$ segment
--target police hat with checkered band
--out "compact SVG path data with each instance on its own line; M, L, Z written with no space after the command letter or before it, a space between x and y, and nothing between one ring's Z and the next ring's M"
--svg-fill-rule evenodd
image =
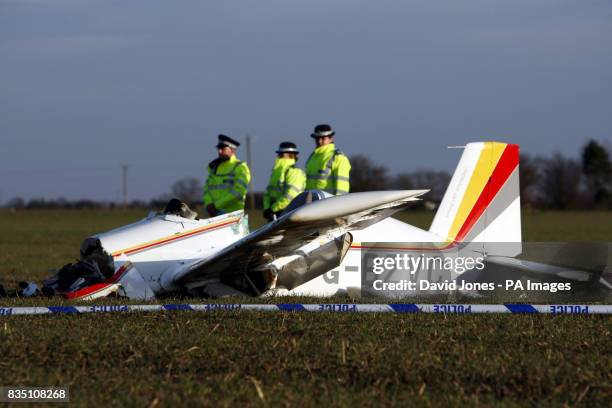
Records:
M240 145L240 143L230 137L223 134L219 134L221 135L218 135L218 142L216 146L217 148L228 147L232 148L233 149L237 149Z
M320 125L315 126L314 131L310 136L314 138L325 137L327 136L330 137L334 136L335 132L332 129L330 125L326 124L320 124Z
M291 142L281 142L278 149L276 152L277 154L286 153L291 153L298 154L299 152L297 148L296 144L295 144Z

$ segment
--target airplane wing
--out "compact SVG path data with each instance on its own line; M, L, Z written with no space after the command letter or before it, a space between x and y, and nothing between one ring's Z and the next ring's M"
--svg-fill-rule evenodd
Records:
M599 290L609 293L612 289L612 271L609 267L609 258L612 253L612 245L605 242L571 242L567 243L523 243L524 250L519 258L500 256L487 256L484 264L493 266L498 275L505 277L511 276L516 277L522 276L534 279L553 282L557 281L566 282L571 281L574 289L588 289L592 294Z
M486 263L506 268L535 278L548 279L562 279L580 282L589 282L598 280L607 268L609 255L612 251L612 246L605 242L570 242L566 243L542 242L524 242L522 246L522 252L519 257L495 256L487 256Z
M223 276L239 275L255 270L259 270L279 258L291 256L294 251L314 241L334 242L352 230L364 228L381 220L408 206L410 202L415 201L428 190L403 190L399 191L384 191L355 193L321 199L288 212L276 220L267 224L238 241L209 257L196 261L175 274L172 278L174 285L193 287L202 282Z

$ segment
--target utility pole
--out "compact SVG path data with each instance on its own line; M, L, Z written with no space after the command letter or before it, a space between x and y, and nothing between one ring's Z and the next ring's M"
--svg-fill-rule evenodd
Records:
M123 203L123 207L127 209L128 202L127 193L128 195L127 177L128 167L130 167L126 164L122 164L121 166L122 170L122 187Z
M254 168L252 160L251 149L251 139L249 135L247 135L246 138L247 161L247 163L251 171L251 180L249 183L249 190L248 190L250 209L255 209L255 197L252 184L253 176L254 175L253 170Z

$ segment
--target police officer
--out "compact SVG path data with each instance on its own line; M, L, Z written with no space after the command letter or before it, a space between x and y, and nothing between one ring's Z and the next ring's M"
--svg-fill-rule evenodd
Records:
M329 124L320 124L315 127L314 131L311 135L315 140L317 146L306 162L306 177L307 175L306 189L320 189L325 191L334 195L339 195L348 193L350 189L350 172L351 166L348 157L335 147L334 140L335 133Z
M264 217L270 221L277 217L289 204L296 196L304 190L306 179L304 172L295 166L299 152L296 145L291 142L282 142L276 151L277 155L267 188L264 194Z
M247 190L250 179L250 171L246 163L237 159L235 153L240 143L228 136L221 134L218 137L218 142L216 146L218 151L218 158L209 163L208 168L208 177L204 187L204 195L203 199L206 210L210 216L214 216L238 210L244 209Z

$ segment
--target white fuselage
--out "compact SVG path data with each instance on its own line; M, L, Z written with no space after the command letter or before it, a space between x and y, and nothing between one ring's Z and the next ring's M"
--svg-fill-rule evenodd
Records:
M163 214L151 215L140 221L94 236L99 239L105 251L113 256L115 260L115 268L120 267L122 263L129 260L136 268L144 280L156 294L165 292L160 283L164 273L180 268L185 265L213 254L225 247L242 238L248 234L248 219L242 216L242 210L208 219L191 220L175 215Z
M440 242L441 238L434 234L393 218L388 218L362 230L351 231L353 238L353 243L346 256L338 267L292 290L288 294L293 295L316 296L330 296L340 293L344 293L353 288L361 288L362 282L362 245L369 243L430 243Z
M229 245L248 235L247 219L240 211L212 218L200 220L190 220L174 215L152 215L138 222L104 233L96 235L106 252L114 257L116 267L129 260L156 295L165 292L162 277L195 261L212 255ZM285 294L321 296L330 296L361 285L361 243L374 242L435 242L440 240L436 235L392 218L388 218L362 230L352 231L353 243L341 264L326 273L295 288Z

